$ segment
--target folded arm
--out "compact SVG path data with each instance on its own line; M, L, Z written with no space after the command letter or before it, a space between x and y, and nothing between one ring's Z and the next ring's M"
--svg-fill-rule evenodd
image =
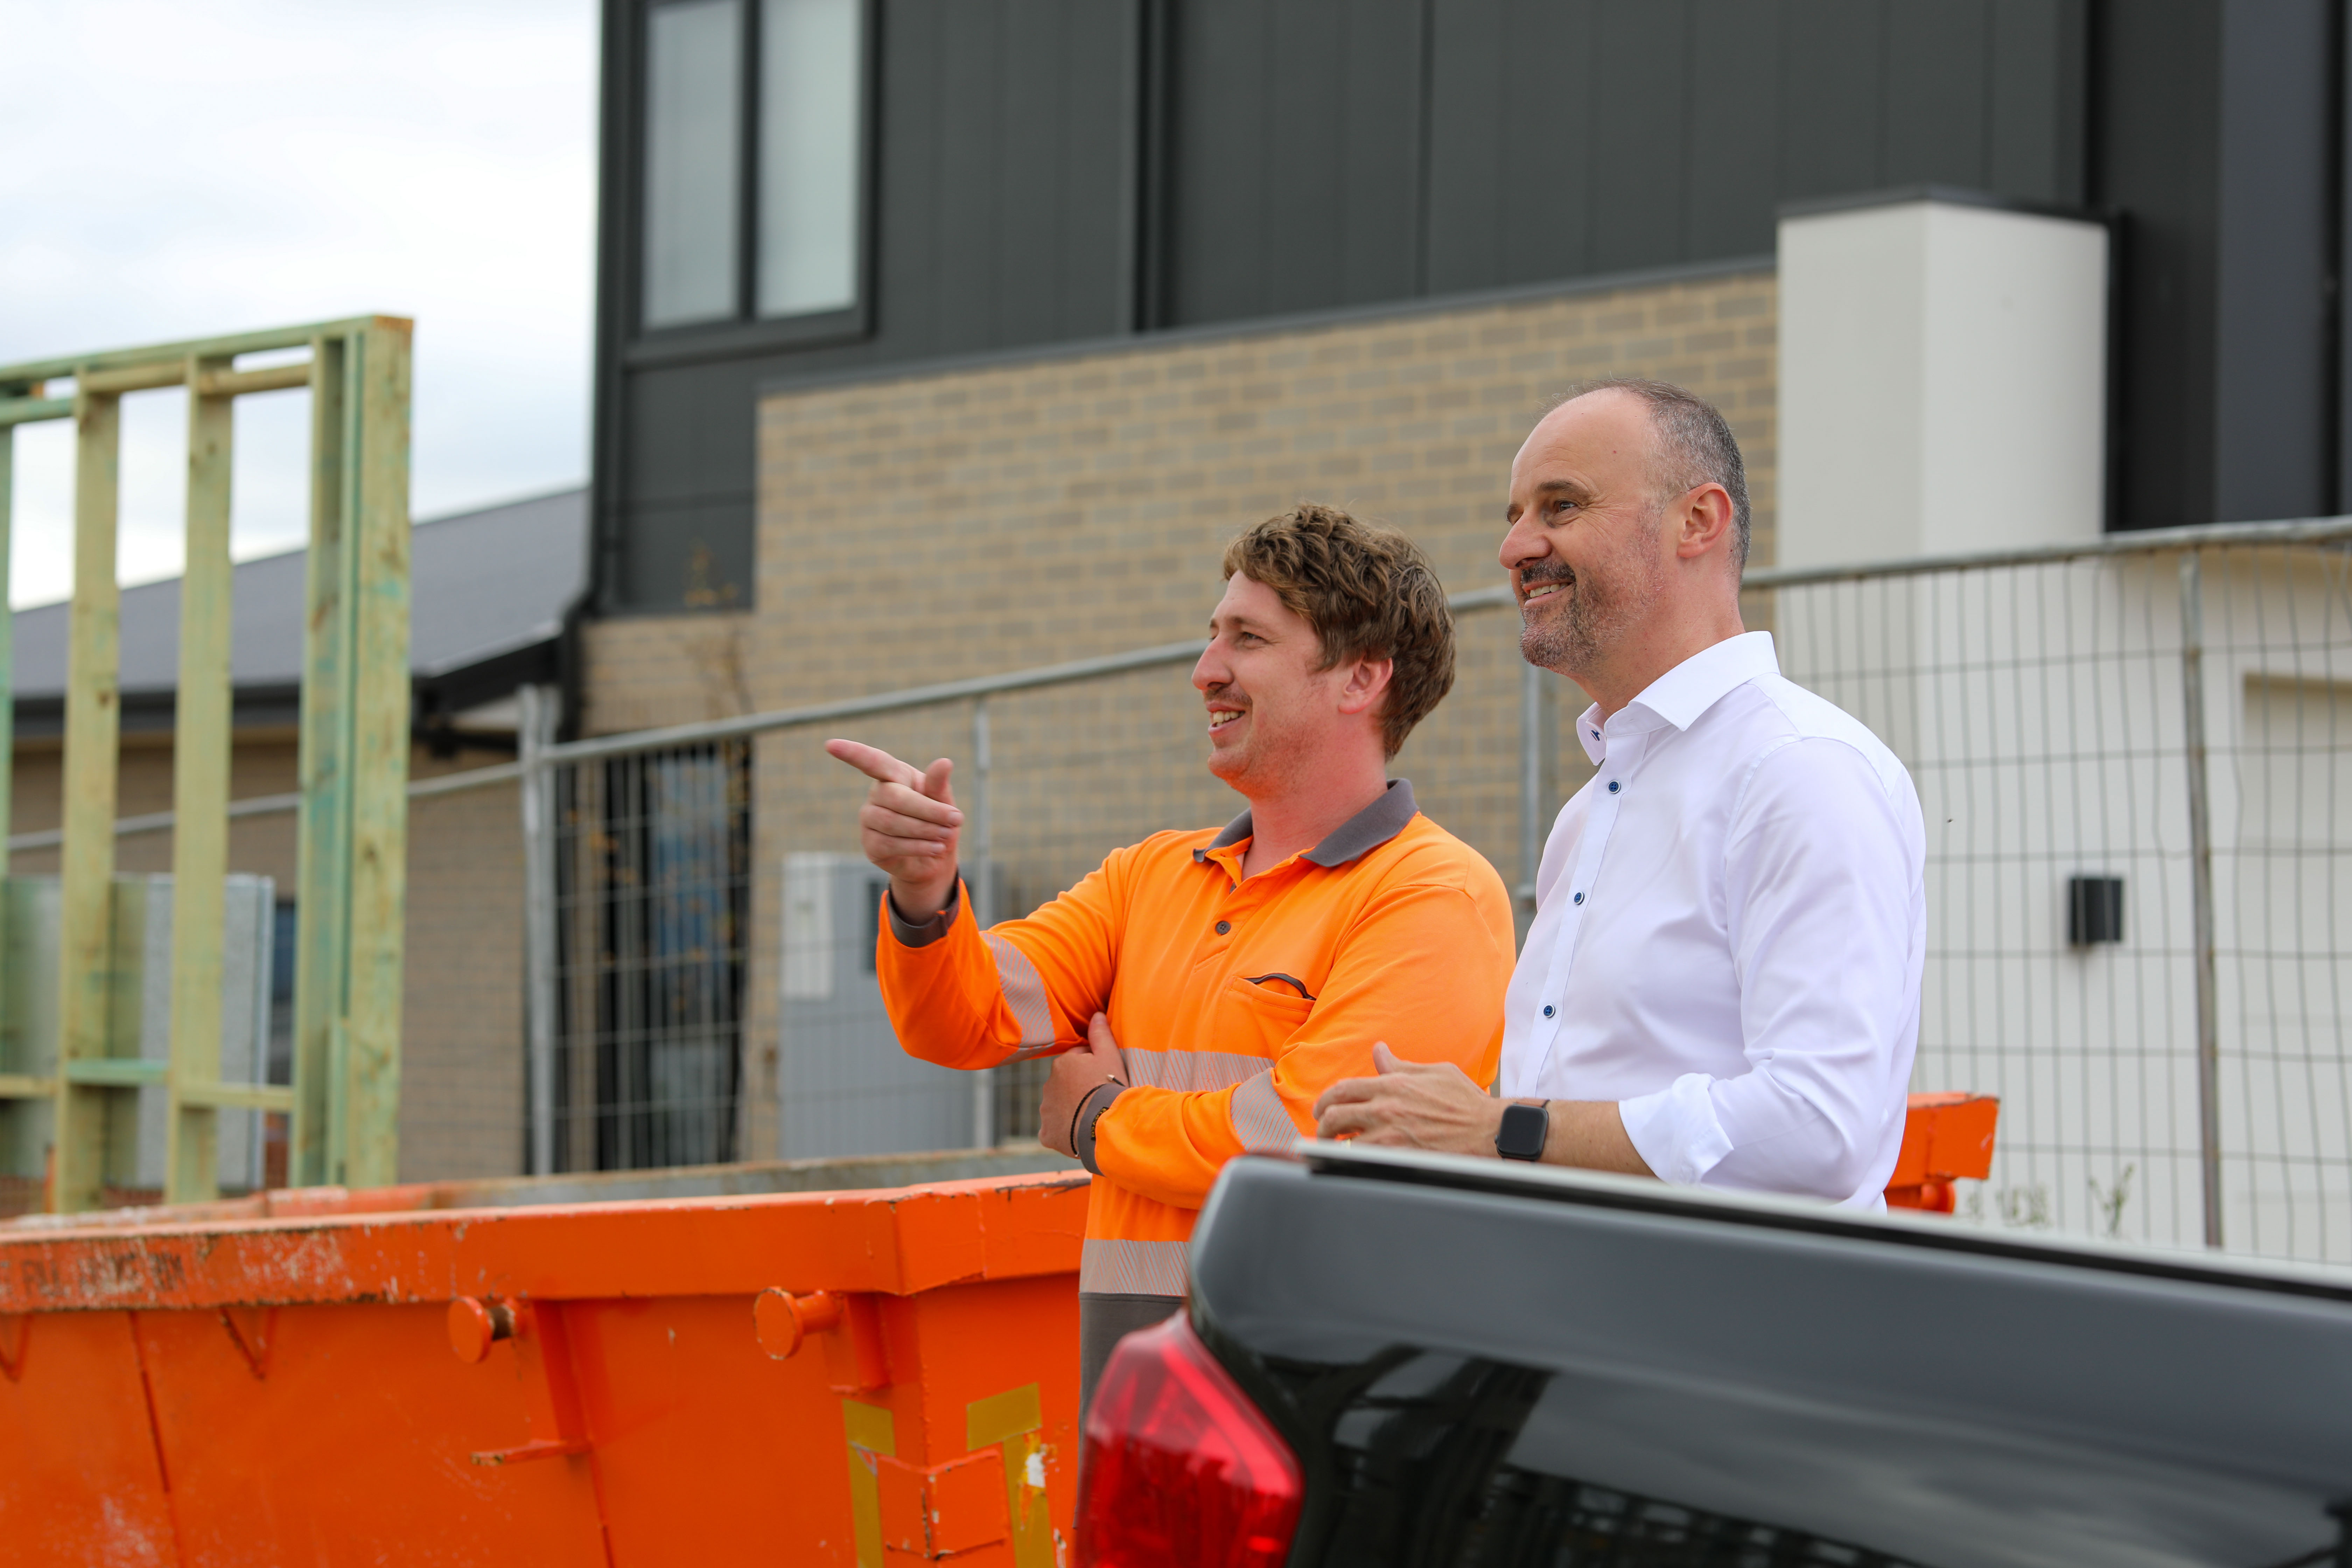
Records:
M1492 1078L1499 1050L1503 997L1513 959L1508 910L1488 907L1462 887L1410 883L1379 894L1349 932L1311 1012L1265 1066L1225 1088L1181 1090L1141 1085L1098 1092L1081 1130L1079 1152L1093 1168L1136 1193L1178 1206L1198 1207L1226 1162L1244 1152L1281 1150L1314 1130L1313 1105L1325 1089L1340 1079L1370 1072L1377 1040L1412 1060L1450 1063L1483 1082ZM1194 1044L1199 1051L1240 1057L1234 1043L1207 1038Z

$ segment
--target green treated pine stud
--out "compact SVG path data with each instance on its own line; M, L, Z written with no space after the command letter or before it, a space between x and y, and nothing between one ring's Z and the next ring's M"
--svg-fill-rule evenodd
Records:
M13 829L13 613L5 602L10 585L13 507L13 426L0 425L0 837ZM5 879L11 868L5 850L0 848L0 1018L5 1018L14 1001L12 978L7 972ZM16 1060L0 1051L0 1072L22 1072L21 1050Z
M352 1186L383 1186L397 1180L400 1055L404 947L407 788L412 704L409 668L409 452L411 325L406 321L377 317L356 340L361 350L358 462L351 489L355 501L343 575L351 597L348 733L351 738L349 965L342 1048L343 1182Z
M230 368L227 361L197 359L188 363L189 438L184 570L181 588L181 631L173 746L173 907L166 1173L168 1202L205 1201L218 1196L217 1109L209 1100L183 1099L183 1088L204 1091L220 1081L223 951L232 733L232 566L230 550L234 399L205 392L205 376Z
M92 394L78 381L74 589L69 613L69 654L62 798L63 831L58 991L59 1030L54 1158L49 1205L54 1213L97 1208L106 1171L109 1097L118 1091L72 1081L69 1063L110 1055L114 837L119 727L119 588L116 579L120 427L120 397Z
M296 988L293 1050L296 1100L289 1138L289 1179L295 1186L322 1184L336 1179L331 1155L341 1150L334 1047L345 1004L348 866L348 753L343 735L346 596L342 590L353 353L343 334L322 332L311 344L311 517L306 564L306 626L298 764L301 799L298 841Z

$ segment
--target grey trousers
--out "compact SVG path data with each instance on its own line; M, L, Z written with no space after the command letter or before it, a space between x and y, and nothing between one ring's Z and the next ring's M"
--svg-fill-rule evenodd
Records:
M1117 1342L1128 1334L1160 1322L1184 1307L1184 1297L1081 1292L1079 1298L1080 1318L1080 1352L1081 1433L1097 1384Z

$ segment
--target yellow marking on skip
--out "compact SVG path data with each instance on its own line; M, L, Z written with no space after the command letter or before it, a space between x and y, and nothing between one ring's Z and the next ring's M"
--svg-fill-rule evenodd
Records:
M967 1405L968 1449L974 1451L1001 1443L1014 1568L1054 1568L1053 1535L1045 1483L1045 1447L1042 1438L1043 1417L1039 1385L1034 1383Z
M895 1457L895 1426L891 1411L845 1398L842 1403L847 1447L847 1460L856 1561L860 1568L884 1568L878 1478L875 1456Z

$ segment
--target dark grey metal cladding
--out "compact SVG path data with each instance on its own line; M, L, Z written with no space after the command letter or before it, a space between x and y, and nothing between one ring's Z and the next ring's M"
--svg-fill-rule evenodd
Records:
M1155 325L1192 325L1410 297L1419 293L1420 179L1423 107L1424 15L1421 0L1185 0L1170 13L1165 293Z
M1769 251L1780 201L1923 183L1956 184L2026 201L2074 205L2083 200L2087 9L2081 0L1973 0L1927 6L1877 0L1815 0L1770 5L1727 0L1627 5L1587 0L1451 0L1433 8L1427 287L1434 293Z
M899 320L881 321L877 353L947 354L1101 334L1126 327L1127 290L1121 279L1132 107L1132 8L1072 0L931 0L914 5L891 5L886 43L905 42L905 60L885 54L887 124L882 142L883 303Z
M2096 87L2098 164L2093 200L2124 215L2120 338L2116 526L2144 528L2330 512L2337 506L2336 226L2343 212L2337 161L2340 25L2329 0L2136 0L2103 9Z
M619 468L626 492L615 564L625 597L612 608L749 609L754 594L755 388L761 361L721 360L709 363L648 367L627 373L621 384L625 437Z
M2187 1258L2177 1275L2104 1268L2057 1247L1962 1246L1827 1210L1801 1223L1664 1194L1647 1210L1563 1184L1499 1176L1487 1191L1323 1173L1286 1162L1248 1158L1227 1168L1195 1232L1194 1315L1329 1490L1385 1415L1381 1379L1467 1385L1482 1367L1525 1368L1507 1459L1484 1484L1491 1500L1547 1477L1949 1568L2040 1562L2132 1564L2286 1561L2337 1540L2327 1508L2346 1496L2352 1466L2352 1289L2236 1284ZM1337 1561L1314 1543L1356 1539L1341 1508L1309 1508L1309 1540L1295 1562ZM1392 1495L1378 1508L1411 1510L1412 1497ZM1416 1471L1386 1483L1409 1494Z

